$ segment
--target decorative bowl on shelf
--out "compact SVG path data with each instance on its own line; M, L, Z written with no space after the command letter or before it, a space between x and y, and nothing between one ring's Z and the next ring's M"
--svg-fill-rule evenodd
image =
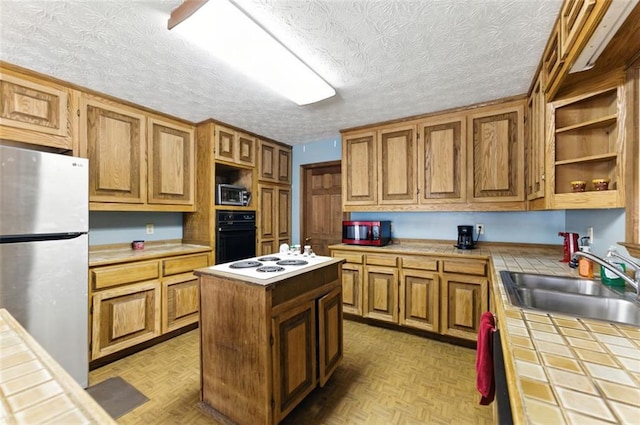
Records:
M577 181L572 181L570 182L572 189L573 192L584 192L586 188L586 181L580 180L575 180Z
M610 180L608 179L593 179L592 181L594 188L594 190L599 191L609 190L608 189Z

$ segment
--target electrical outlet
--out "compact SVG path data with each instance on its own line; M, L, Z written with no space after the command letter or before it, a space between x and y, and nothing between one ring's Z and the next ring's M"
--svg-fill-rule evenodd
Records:
M484 234L484 225L482 224L476 224L476 233L477 235L481 235Z
M150 235L154 233L154 225L151 223L150 223L146 225L146 234Z

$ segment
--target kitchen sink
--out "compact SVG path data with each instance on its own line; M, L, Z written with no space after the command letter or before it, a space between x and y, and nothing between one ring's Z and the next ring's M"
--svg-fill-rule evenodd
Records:
M571 277L554 276L526 273L508 272L509 276L516 288L520 288L539 289L589 295L606 296L617 296L615 292L612 295L613 290L607 287L597 280L583 279Z
M581 317L640 326L640 303L625 298L624 289L617 291L606 286L596 280L584 279L502 271L501 278L511 304L519 307L561 313Z

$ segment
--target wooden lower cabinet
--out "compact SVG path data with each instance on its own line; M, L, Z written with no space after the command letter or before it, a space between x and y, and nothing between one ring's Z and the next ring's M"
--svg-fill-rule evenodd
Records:
M210 252L193 254L174 256L164 258L93 267L89 269L91 309L91 340L90 355L92 361L117 352L199 321L199 282L192 270L212 264Z
M398 323L398 269L393 267L377 266L365 266L364 271L364 317L392 323Z
M400 274L400 313L399 324L405 326L435 332L439 332L439 296L440 278L437 273L421 270L403 269Z
M198 321L199 315L199 286L198 279L191 273L165 279L162 283L162 332L166 333Z
M483 312L488 311L488 280L484 277L478 277L463 275L452 275L444 274L442 282L442 293L441 297L442 317L442 333L446 335L467 339L476 340L479 327L480 317Z
M341 249L331 249L331 256L345 259L342 268L342 283L344 312L353 315L401 326L476 341L480 315L488 309L488 261L480 258L466 258L459 256L442 256L405 254L401 255L385 254L363 248Z
M156 280L103 291L93 296L93 314L91 359L96 359L148 340L160 335L160 282Z
M343 301L343 306L344 312L357 315L362 316L363 312L362 304L363 302L362 294L363 288L363 265L346 263L342 265L342 279Z

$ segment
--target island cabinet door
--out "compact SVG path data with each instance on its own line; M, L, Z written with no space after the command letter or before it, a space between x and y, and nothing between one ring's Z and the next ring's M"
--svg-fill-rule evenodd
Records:
M317 382L316 373L316 313L315 300L310 300L283 312L273 317L273 371L274 423L278 423L283 418L307 395L315 388Z
M319 385L323 387L336 368L343 356L343 336L342 303L342 287L337 287L329 293L318 300L318 315L319 374Z

